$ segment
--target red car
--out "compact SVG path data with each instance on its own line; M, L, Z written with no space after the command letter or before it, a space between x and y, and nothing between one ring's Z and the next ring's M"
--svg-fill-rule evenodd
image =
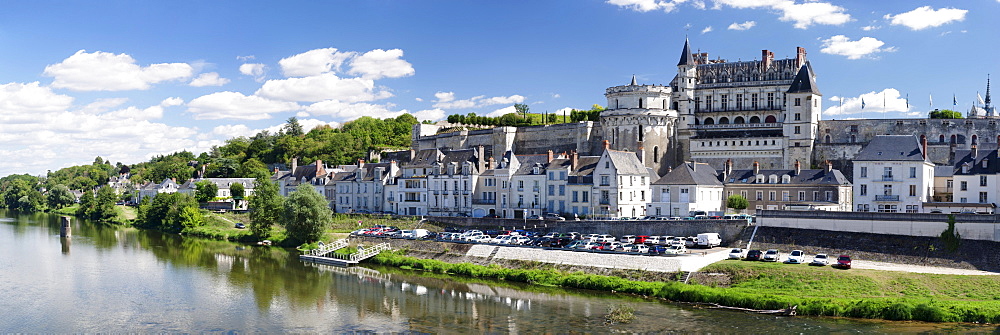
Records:
M634 244L644 244L646 243L649 236L645 235L638 235L636 236L635 237Z
M851 260L850 256L846 255L840 255L837 259L837 263L833 265L836 267L846 269L850 269L852 260Z

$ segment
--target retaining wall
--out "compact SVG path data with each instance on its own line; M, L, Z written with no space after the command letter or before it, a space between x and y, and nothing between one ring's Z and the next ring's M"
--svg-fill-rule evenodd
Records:
M931 237L937 237L948 228L948 214L912 213L880 213L805 211L765 211L758 212L757 224L763 227L776 227L876 234ZM955 229L962 239L1000 242L1000 226L997 222L1000 216L996 215L966 214L955 214L956 222Z

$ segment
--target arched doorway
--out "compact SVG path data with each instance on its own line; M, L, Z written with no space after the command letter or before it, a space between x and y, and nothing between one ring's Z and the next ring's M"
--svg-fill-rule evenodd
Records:
M760 123L760 117L756 116L752 116L749 123Z
M705 119L704 122L705 125L711 125L715 124L715 122L713 118L709 117Z
M764 123L776 123L776 117L773 115L768 115L765 119Z
M729 120L730 121L728 117L723 117L719 119L719 124L729 124Z
M745 121L744 117L740 116L737 116L734 120L733 124L744 124L745 122Z

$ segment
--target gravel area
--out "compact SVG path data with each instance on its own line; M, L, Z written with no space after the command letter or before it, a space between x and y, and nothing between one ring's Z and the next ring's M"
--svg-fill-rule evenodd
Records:
M1000 275L1000 273L994 272L975 270L950 268L944 267L889 263L884 262L857 260L852 260L852 268L863 269L868 269L888 271L894 271L920 273L959 275Z

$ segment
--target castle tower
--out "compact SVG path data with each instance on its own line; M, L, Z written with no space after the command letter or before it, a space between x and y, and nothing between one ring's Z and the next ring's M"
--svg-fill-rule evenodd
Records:
M810 162L815 141L818 137L818 124L821 117L822 95L819 91L810 64L806 61L801 67L787 92L787 114L783 126L783 132L787 139L786 143L787 147L784 157L784 168L790 168L799 161Z
M677 116L676 110L672 110L671 87L661 85L639 85L634 75L630 84L611 87L606 90L607 110L602 112L600 121L604 139L608 141L611 149L636 152L644 159L645 166L653 169L659 174L665 173L665 169L674 162L674 126Z
M698 79L697 76L697 63L691 51L688 38L686 38L678 64L677 63L678 73L672 82L673 94L673 109L678 113L677 126L677 161L682 162L691 160L690 151L690 139L693 134L691 126L695 124L695 118L694 113L696 106L695 95L695 91Z

